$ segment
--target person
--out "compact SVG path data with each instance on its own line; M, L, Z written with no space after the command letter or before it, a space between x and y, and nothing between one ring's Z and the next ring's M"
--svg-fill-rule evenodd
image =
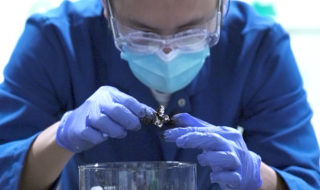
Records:
M289 36L280 25L271 19L260 16L246 3L236 1L208 0L161 1L150 0L129 1L125 0L83 0L73 3L66 1L59 7L46 13L31 16L4 72L4 81L0 87L0 185L1 189L77 189L79 184L77 167L84 164L120 161L176 161L197 163L197 189L238 189L242 190L265 189L320 189L319 149L310 120L312 115L294 57L290 47ZM160 104L166 107L165 112L170 115L173 124L160 128L142 123L143 118L151 116ZM237 130L238 126L243 127L243 133Z

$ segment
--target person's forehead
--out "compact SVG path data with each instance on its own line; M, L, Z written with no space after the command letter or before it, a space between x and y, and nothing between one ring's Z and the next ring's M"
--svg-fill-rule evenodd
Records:
M132 24L131 22L137 21L138 22L148 26L152 26L153 28L166 29L170 30L178 26L181 26L190 21L193 20L205 19L212 16L214 11L216 10L218 0L113 0L113 5L114 11L118 18L123 22L127 24Z

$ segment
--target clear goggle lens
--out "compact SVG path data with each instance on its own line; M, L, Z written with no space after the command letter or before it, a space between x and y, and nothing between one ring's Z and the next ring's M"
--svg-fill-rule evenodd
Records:
M204 30L199 30L195 31L185 31L190 33L183 34L185 33L179 33L172 37L167 39L155 34L151 34L140 32L130 33L125 36L121 36L117 41L116 39L116 44L122 49L121 47L126 46L136 51L146 52L154 52L164 48L165 47L169 47L173 49L179 49L185 51L194 51L198 49L203 47L208 44L209 37L208 33Z
M189 52L196 51L203 48L207 45L211 46L216 45L219 40L220 33L221 15L221 10L218 10L212 19L206 23L202 25L195 28L180 32L170 36L163 36L150 32L145 32L137 30L121 24L113 16L110 18L116 47L122 52L124 46L134 51L141 52L148 52L152 53L163 49L167 47L171 49L178 49L181 51ZM110 15L113 15L110 7Z

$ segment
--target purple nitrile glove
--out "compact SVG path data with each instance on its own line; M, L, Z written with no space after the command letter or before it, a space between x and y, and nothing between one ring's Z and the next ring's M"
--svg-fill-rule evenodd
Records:
M63 116L57 131L56 140L58 145L75 153L87 150L104 141L109 137L114 138L124 138L126 135L126 130L137 130L141 127L140 118L153 114L154 110L146 105L139 102L134 98L121 92L116 88L108 86L101 87L79 107L72 111L66 112Z
M249 151L240 133L236 129L229 127L218 127L196 118L186 113L176 115L171 118L176 124L177 128L166 130L164 133L165 140L169 142L176 142L177 146L181 148L198 148L204 151L198 155L198 161L200 165L210 167L212 171L210 174L210 179L212 183L218 183L223 190L229 189L232 190L253 190L257 189L261 186L262 182L260 175L260 170L261 158L253 152Z

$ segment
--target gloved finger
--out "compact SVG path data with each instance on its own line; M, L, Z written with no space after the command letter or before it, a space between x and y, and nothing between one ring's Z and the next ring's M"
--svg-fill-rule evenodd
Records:
M203 131L208 129L202 129L200 128L211 127L209 130L216 133L227 135L229 135L229 133L238 133L239 131L231 127L221 126L216 126L208 123L202 120L192 116L190 114L186 113L181 113L174 115L171 119L175 125L175 127L195 127L199 128L198 131Z
M220 183L219 185L221 190L239 190L239 187L235 188L230 185L226 184L224 184Z
M98 144L106 140L108 137L107 135L102 133L99 131L95 130L95 129L90 127L86 127L85 129L81 131L80 136L80 138L93 144Z
M188 133L178 138L176 141L177 146L181 148L197 148L205 150L224 151L231 151L232 149L229 143L231 143L218 134L214 133L206 133L194 132L192 133Z
M209 166L211 167L213 171L218 171L222 169L231 171L232 170L237 170L240 166L240 161L238 157L235 153L231 152L221 151L205 151L197 156L198 160L198 161L201 166ZM219 170L216 169L219 168Z
M175 128L164 131L164 137L169 137L164 139L168 141L169 142L175 142L177 138L188 133L194 132L207 133L215 133L219 134L223 136L230 133L234 133L234 130L229 130L228 127L219 127L212 125L207 126L209 127L193 127Z
M199 130L199 127L187 127L183 128L176 128L165 130L163 134L164 134L164 137L167 142L176 142L177 138L181 137L182 136L187 134L188 133L197 132L201 132L203 131ZM201 127L205 132L206 129L210 129L207 127L203 128Z
M200 126L205 126L209 125L208 123L199 119L194 117L187 113L178 113L180 114L175 114L171 119L174 123L176 127L180 127L195 126L202 127Z
M124 106L118 103L115 103L111 106L107 106L101 105L100 108L101 112L105 114L111 118L112 120L125 129L130 130L137 130L141 127L140 120L129 110Z
M151 116L155 111L150 107L142 103L141 103L133 97L119 91L116 91L112 92L114 96L113 95L113 100L118 103L123 105L128 109L136 116L140 119L146 116Z
M233 171L222 171L220 172L211 172L210 175L210 179L211 183L215 183L224 184L230 189L238 189L241 183L242 177L241 179L241 175L237 172Z
M183 148L198 148L206 150L225 151L230 151L232 150L228 140L216 133L191 132L186 132L185 128L177 128L169 130L168 130L164 132L164 136L165 140L169 142L173 142L175 141L178 147Z
M104 133L113 138L121 138L126 136L126 131L118 124L113 121L106 115L100 112L99 113L93 114L89 114L86 121L86 125L91 127L103 133Z

